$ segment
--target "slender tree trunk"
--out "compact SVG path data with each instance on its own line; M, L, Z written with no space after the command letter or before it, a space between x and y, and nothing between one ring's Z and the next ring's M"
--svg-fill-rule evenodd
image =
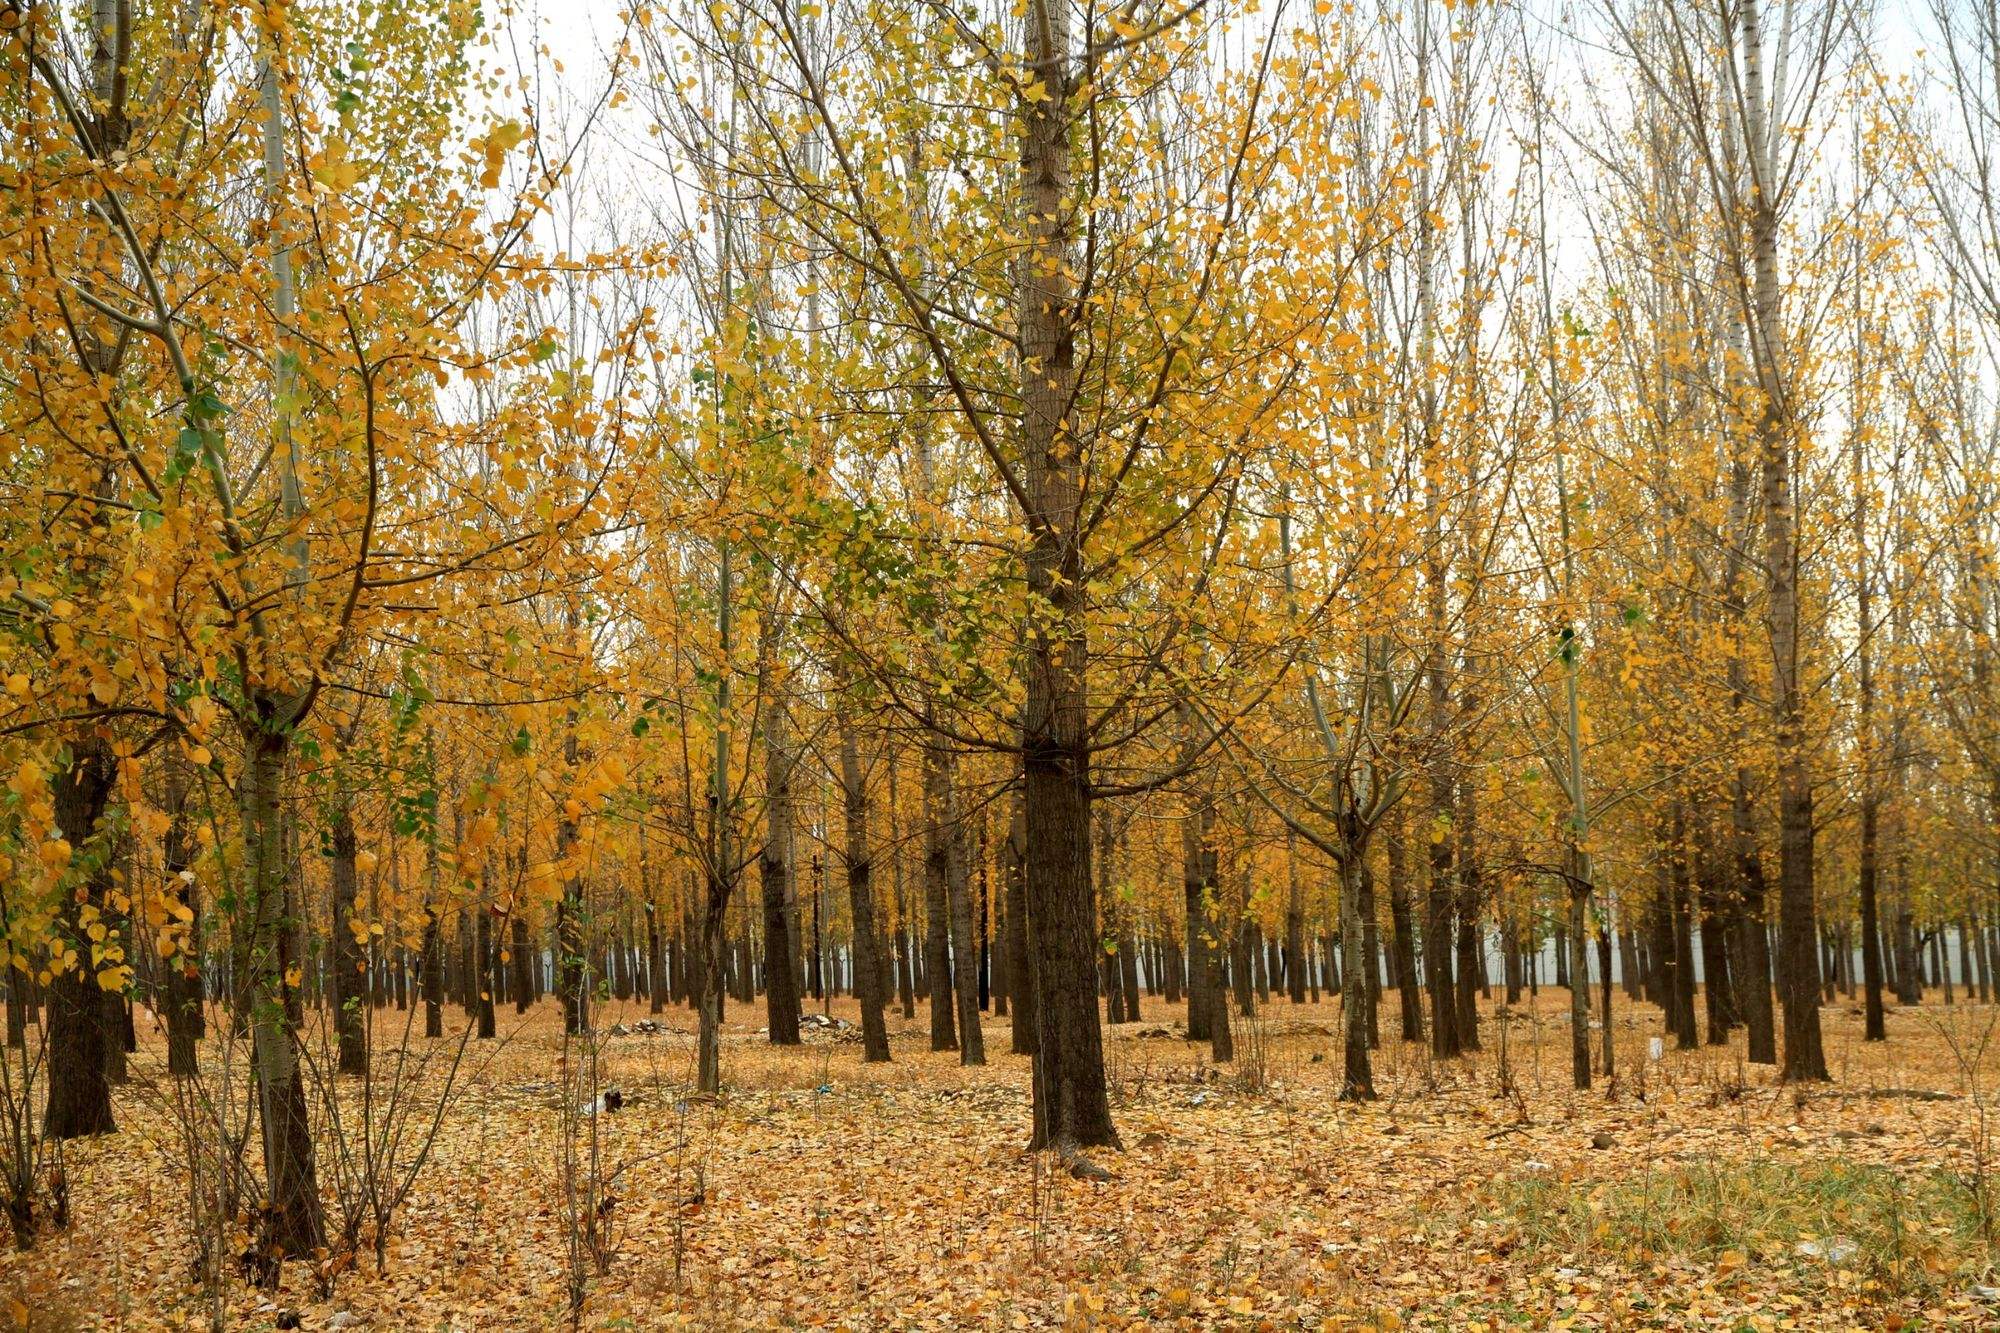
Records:
M1573 971L1569 988L1573 1087L1580 1092L1592 1086L1592 1069L1589 1042L1589 1000L1583 950L1580 946L1572 963ZM1573 838L1566 850L1568 870L1568 934L1580 944L1586 938L1588 903L1593 890L1591 861L1587 849Z
M497 1031L495 1005L499 981L491 909L483 908L476 909L475 934L475 1007L476 1037L483 1039L494 1039Z
M194 859L188 831L187 792L184 776L176 763L169 776L169 821L163 845L163 864L177 914L184 913L185 928L174 956L165 962L165 999L169 1073L175 1077L192 1077L199 1073L197 1043L204 1034L201 919L196 880L188 872ZM344 985L349 993L366 986L366 977L349 972ZM18 1000L25 974L15 972L12 998ZM10 1004L10 1041L15 1006ZM367 1003L364 992L356 1002L357 1006ZM351 932L347 937L353 949Z
M1700 1045L1694 1006L1695 974L1690 903L1690 857L1685 806L1677 797L1673 805L1670 839L1669 905L1671 913L1672 948L1675 960L1669 1004L1671 1023L1679 1050L1692 1050Z
M865 1062L887 1062L890 1056L883 1011L886 999L874 912L872 881L873 857L868 826L868 792L854 722L843 704L840 716L840 763L845 825L845 866L852 918L856 997L860 1006Z
M1349 959L1341 983L1343 1026L1343 1069L1341 1101L1370 1101L1375 1099L1370 1052L1370 1027L1369 969L1357 959ZM1361 868L1367 850L1354 817L1350 814L1342 843L1346 853L1339 861L1341 934L1343 942L1358 942L1363 936L1361 909Z
M762 896L768 1041L776 1045L797 1045L800 1040L801 1003L792 956L790 901L793 859L792 756L789 747L789 711L772 665L767 670L771 698L764 730L765 836L759 861Z
M1424 963L1426 988L1431 1014L1431 1054L1440 1058L1454 1057L1461 1053L1452 966L1453 956L1454 846L1448 830L1452 812L1452 786L1447 778L1433 783L1433 817L1445 824L1435 833L1430 847L1427 910L1424 934Z
M1380 1047L1381 974L1377 898L1373 869L1365 854L1361 854L1356 872L1360 923L1360 954L1357 962L1363 974L1363 992L1366 1008L1366 1024L1370 1050Z
M939 743L932 743L924 752L925 882L926 932L924 966L930 1012L931 1048L934 1052L957 1049L956 1004L949 956L951 925L951 828L947 821L945 764Z
M425 1036L430 1039L442 1037L442 1006L444 998L443 952L439 916L433 899L425 903L426 920L422 938L421 978L425 1015Z
M533 965L533 947L526 919L519 915L517 909L510 922L510 949L513 980L511 986L517 1015L527 1013L535 998L531 969Z
M1011 814L1006 852L1006 882L1008 943L1012 1016L1011 1049L1013 1053L1032 1056L1037 1048L1039 1025L1036 1008L1037 990L1035 979L1036 961L1029 949L1026 918L1026 828L1024 803L1017 799Z
M579 834L574 820L566 816L558 823L556 845L558 861L566 868L562 893L557 903L554 934L556 985L563 1015L565 1033L573 1036L590 1031L587 924L584 920L584 892L581 877L571 867ZM573 724L565 739L566 762L571 772L577 768L578 744Z
M1207 960L1214 943L1208 916L1215 891L1212 848L1213 808L1205 792L1191 793L1192 807L1182 822L1182 856L1185 917L1185 948L1188 973L1187 1000L1187 1039L1197 1041L1210 1040L1213 1006L1209 992L1210 971Z
M1295 1006L1306 1001L1305 929L1302 891L1297 860L1296 835L1287 830L1287 895L1285 925L1285 980L1288 997Z
M1479 1051L1477 989L1480 966L1479 949L1480 886L1476 850L1477 809L1474 788L1468 779L1459 783L1456 829L1458 837L1458 901L1457 905L1455 1014L1461 1050ZM1464 710L1470 715L1477 703L1468 699Z
M350 805L343 800L336 809L331 835L332 937L332 980L331 993L337 1037L337 1066L340 1073L360 1076L368 1073L369 1055L366 1031L367 978L354 916L358 884L356 871L357 839Z
M967 866L967 839L959 807L955 764L948 753L943 755L943 811L946 822L945 833L946 863L952 949L952 988L956 996L961 1065L983 1066L985 1057L978 989L979 952L974 937L970 879ZM1091 1008L1095 1015L1094 994Z
M1420 1042L1424 1039L1414 926L1414 915L1409 892L1406 851L1401 813L1392 813L1387 835L1386 856L1389 878L1393 943L1393 969L1399 994L1401 1039L1406 1042Z

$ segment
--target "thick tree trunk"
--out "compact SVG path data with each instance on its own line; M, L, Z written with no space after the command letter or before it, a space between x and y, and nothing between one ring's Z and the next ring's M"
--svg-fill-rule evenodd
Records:
M1024 573L1029 607L1022 731L1026 842L1027 927L1038 989L1039 1050L1034 1069L1035 1145L1065 1148L1118 1143L1110 1115L1095 989L1095 898L1091 867L1087 616L1089 601L1081 528L1083 463L1076 422L1070 418L1077 379L1075 329L1082 316L1073 297L1075 219L1069 186L1075 125L1071 6L1039 7L1036 20L1022 25L1026 69L1043 91L1016 104L1021 146L1020 197L1024 250L1014 265L1017 289L1022 517L1029 538Z
M1254 926L1248 917L1247 906L1237 910L1238 919L1234 929L1225 930L1230 943L1232 989L1239 1013L1246 1018L1255 1017L1254 975L1256 948L1254 938Z
M267 1196L265 1241L293 1257L308 1256L325 1241L303 1077L297 1050L297 996L287 984L296 925L285 855L285 814L282 789L289 756L289 728L269 715L287 704L259 707L262 722L243 727L244 763L239 785L246 890L240 899L253 1060L257 1082Z
M1726 1045L1729 1032L1738 1022L1733 1003L1733 987L1728 957L1726 892L1721 883L1721 870L1712 857L1706 854L1701 857L1698 882L1700 921L1700 943L1702 962L1707 1044Z
M106 1067L106 1047L111 1037L105 1026L104 992L93 961L90 928L101 920L110 886L107 872L91 871L67 898L59 919L59 943L75 955L75 963L55 973L47 987L48 1096L42 1131L50 1140L116 1132ZM98 737L86 737L73 742L71 765L51 780L56 827L71 848L73 863L108 866L108 860L93 844L111 796L115 767L108 745Z

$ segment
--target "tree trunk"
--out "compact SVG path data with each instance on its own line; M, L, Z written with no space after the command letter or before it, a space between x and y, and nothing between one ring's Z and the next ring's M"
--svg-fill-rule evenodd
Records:
M1007 872L1005 890L1007 899L1006 922L1010 963L1011 1049L1013 1053L1032 1056L1036 1052L1039 1027L1035 1005L1037 993L1035 960L1028 947L1025 886L1026 860L1025 803L1016 799L1010 820L1006 854Z
M960 1053L962 1066L984 1066L985 1058L978 988L979 951L974 936L972 894L967 864L967 839L958 800L955 763L949 752L941 752L943 813L945 818L946 886L949 900L953 990L956 996ZM1094 994L1091 1008L1095 1015Z
M1191 793L1192 808L1182 821L1182 854L1187 974L1187 1039L1199 1041L1210 1039L1213 1007L1208 989L1210 973L1207 960L1214 943L1208 917L1215 890L1214 852L1211 845L1214 811L1205 791Z
M1579 947L1569 988L1573 1087L1580 1092L1592 1086L1592 1069L1589 1042L1589 1000L1587 987L1584 983L1583 950ZM1569 874L1568 891L1568 935L1580 942L1586 937L1588 901L1593 890L1590 859L1584 847L1572 840L1566 850Z
M1724 1045L1737 1021L1732 1002L1732 988L1728 963L1726 891L1722 883L1722 872L1713 853L1705 850L1698 858L1697 888L1699 893L1700 933L1707 1044ZM1704 832L1713 831L1713 822L1704 819Z
M792 758L789 733L790 715L783 684L777 678L776 644L760 645L760 668L765 678L764 691L768 701L764 732L765 834L759 861L763 916L767 1027L771 1045L797 1045L800 1041L801 1002L792 957L790 898L792 890L793 839ZM782 631L776 616L767 616L766 640L774 640Z
M1026 68L1043 93L1019 99L1021 212L1024 250L1016 261L1022 514L1029 540L1024 569L1028 606L1022 736L1028 934L1038 988L1039 1051L1034 1070L1035 1145L1064 1148L1118 1143L1109 1108L1095 988L1094 935L1096 917L1091 862L1087 613L1089 602L1082 529L1082 460L1077 423L1070 418L1077 381L1075 327L1082 314L1072 299L1075 221L1069 187L1075 124L1071 6L1048 5L1022 27Z
M175 956L165 961L165 1020L167 1029L169 1074L175 1077L193 1077L199 1073L197 1043L204 1034L201 922L196 880L188 872L193 859L188 832L186 782L177 764L169 776L169 822L163 844L163 865L177 913L184 913L186 928ZM346 983L349 991L366 984L365 976L358 979L350 975ZM26 977L18 972L14 974L14 998L19 999L19 987ZM10 1005L10 1040L14 1011ZM366 1004L365 993L359 1003Z
M852 919L856 995L860 1006L865 1062L887 1062L890 1057L883 1010L886 1000L875 920L872 887L872 852L868 828L868 793L854 723L844 703L839 718L841 782L844 800L845 846L844 858Z
M498 981L496 969L491 910L482 907L477 909L474 930L474 981L476 1037L490 1040L496 1036L495 994Z
M513 1001L517 1014L526 1014L534 1001L534 983L531 975L532 959L532 946L527 921L518 913L518 906L510 921L510 943Z
M1287 899L1285 921L1285 980L1288 997L1294 1005L1303 1004L1307 998L1303 899L1297 861L1296 835L1287 831Z
M1461 1047L1452 964L1453 952L1454 849L1449 827L1452 816L1452 786L1448 779L1438 779L1432 786L1433 818L1443 825L1433 831L1429 860L1430 876L1424 937L1424 960L1426 991L1431 1013L1431 1049L1435 1058L1457 1057Z
M1774 157L1768 132L1760 0L1744 0L1736 12L1742 35L1744 138L1753 163L1748 214L1753 275L1752 309L1762 407L1757 423L1764 509L1764 564L1769 581L1766 615L1772 662L1771 714L1776 736L1780 842L1779 902L1784 1020L1783 1076L1787 1081L1828 1079L1819 1019L1820 973L1815 920L1813 794L1800 668L1800 606L1793 492L1794 420L1789 407L1788 355L1780 329L1779 219Z
M325 1234L303 1078L297 1052L297 996L287 984L296 927L285 855L285 814L282 788L289 755L289 727L271 716L274 710L290 711L288 706L259 702L260 721L243 726L244 763L239 785L246 892L241 897L253 1058L258 1092L267 1197L265 1241L289 1256L305 1257L323 1244Z
M1349 957L1341 982L1343 1026L1343 1071L1341 1101L1370 1101L1375 1099L1370 1052L1370 1027L1369 969L1357 959ZM1360 873L1366 852L1365 841L1356 836L1358 830L1352 827L1353 815L1343 843L1346 853L1339 861L1341 937L1344 945L1360 941L1363 935Z
M949 956L951 928L951 839L956 833L947 822L945 766L939 742L927 747L924 754L925 870L926 939L924 965L929 994L931 1049L937 1051L957 1049L953 974Z
M110 800L115 769L108 744L94 736L75 741L71 766L51 780L56 827L72 850L73 864L96 866L66 899L59 920L59 945L75 954L75 963L55 972L47 987L48 1096L42 1132L52 1140L116 1132L106 1067L105 1014L89 930L100 921L109 891L108 861L94 840L102 840L98 827Z
M337 1036L337 1066L340 1073L361 1076L368 1072L365 960L361 951L361 937L355 933L358 880L356 871L357 839L350 805L343 799L336 809L331 835L332 961L331 995Z
M1476 792L1469 778L1460 778L1453 826L1457 839L1457 900L1456 904L1454 1012L1460 1049L1467 1051L1479 1051L1477 992L1480 969L1479 923L1481 911L1481 891L1476 850L1477 811ZM1477 704L1469 690L1461 709L1469 716L1476 710Z
M1393 939L1393 969L1399 994L1401 1039L1406 1042L1423 1041L1422 1010L1417 973L1413 910L1408 887L1406 845L1403 840L1401 815L1393 814L1387 838L1386 857L1388 867Z

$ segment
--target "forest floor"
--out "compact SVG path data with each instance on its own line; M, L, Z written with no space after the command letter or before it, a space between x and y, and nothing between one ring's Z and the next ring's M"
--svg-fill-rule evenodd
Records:
M1027 1151L1029 1065L1011 1054L1006 1019L988 1020L984 1069L928 1050L928 1015L890 1017L894 1063L864 1067L852 1033L812 1030L801 1048L768 1047L758 1006L731 1006L721 1099L687 1098L693 1058L690 1014L670 1008L664 1032L618 1031L648 1017L642 1004L600 1010L597 1077L625 1097L615 1114L576 1115L587 1051L564 1043L554 1005L501 1017L500 1041L468 1042L434 1148L377 1264L286 1264L282 1289L196 1290L180 1122L150 1033L117 1097L121 1134L67 1147L72 1226L0 1261L0 1315L28 1328L209 1326L214 1295L234 1328L536 1329L566 1325L580 1273L582 1328L790 1328L1912 1328L2000 1326L1991 1215L2000 1007L1931 1004L1890 1013L1888 1044L1862 1044L1859 1008L1843 1000L1823 1010L1832 1085L1787 1088L1733 1044L1647 1058L1659 1011L1618 1001L1618 1079L1581 1095L1570 1091L1565 992L1547 988L1503 1022L1482 1011L1483 1052L1441 1064L1398 1040L1393 997L1386 997L1375 1104L1339 1104L1338 1004L1272 1004L1236 1026L1239 1060L1212 1067L1162 1000L1147 999L1143 1021L1109 1029L1108 1060L1123 1150L1094 1153L1110 1180L1082 1179ZM435 1057L394 1095L393 1056L404 1015L378 1015L375 1110L401 1097L404 1159L420 1144L459 1041L411 1042ZM597 1208L585 1191L593 1152L610 1199ZM575 1220L600 1217L601 1267ZM321 1147L322 1185L332 1194L341 1174ZM212 1087L224 1043L203 1042ZM347 1081L344 1116L358 1121L358 1093Z

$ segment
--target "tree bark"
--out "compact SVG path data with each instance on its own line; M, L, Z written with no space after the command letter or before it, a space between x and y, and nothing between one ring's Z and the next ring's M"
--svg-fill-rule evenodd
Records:
M764 927L765 980L768 1039L774 1045L798 1045L800 1040L801 1001L792 956L790 903L793 853L793 817L791 784L793 761L789 747L789 709L777 692L782 688L773 678L768 685L770 700L764 734L765 836L759 861ZM775 666L767 667L767 676L774 676Z
M873 858L868 827L868 794L855 725L844 704L840 716L840 765L844 804L845 842L844 859L852 920L856 996L860 1007L865 1062L887 1062L890 1058L884 1015L886 997L875 922L872 883Z
M1752 304L1762 408L1757 421L1764 509L1764 562L1769 582L1766 614L1772 661L1771 712L1776 734L1780 843L1779 901L1784 1025L1783 1077L1788 1081L1828 1079L1819 1019L1820 973L1815 919L1813 796L1800 671L1798 556L1793 503L1794 418L1790 405L1781 317L1778 247L1780 225L1763 64L1763 39L1760 0L1743 0L1736 13L1742 36L1744 131L1752 171L1748 215L1753 276Z
M331 831L332 963L331 997L337 1036L337 1069L344 1074L360 1076L368 1073L369 1055L366 1032L367 980L360 939L354 928L358 882L356 869L357 839L350 805L343 799L336 810Z
M109 745L95 735L74 741L72 763L51 782L56 827L71 849L72 864L82 873L82 881L66 899L59 920L57 945L76 956L74 964L55 971L47 987L48 1096L43 1119L43 1135L56 1140L116 1132L105 1056L108 1034L90 931L101 919L109 891L108 860L99 828L112 792L115 768Z
M1037 3L1033 20L1023 24L1024 66L1043 92L1018 101L1023 249L1014 266L1019 330L1021 485L1028 544L1024 570L1028 608L1022 734L1028 936L1035 967L1040 1038L1034 1076L1035 1145L1065 1149L1119 1142L1110 1114L1095 988L1095 898L1091 867L1087 614L1089 597L1083 548L1082 459L1077 424L1071 417L1077 380L1075 327L1082 316L1073 295L1075 221L1070 191L1076 77L1072 59L1072 6Z
M265 1241L288 1256L307 1256L323 1243L325 1234L302 1071L297 1055L298 999L288 982L296 924L286 866L282 786L289 756L289 705L257 701L257 717L243 726L244 765L239 784L246 891L241 899L253 1058L259 1101L267 1197Z

